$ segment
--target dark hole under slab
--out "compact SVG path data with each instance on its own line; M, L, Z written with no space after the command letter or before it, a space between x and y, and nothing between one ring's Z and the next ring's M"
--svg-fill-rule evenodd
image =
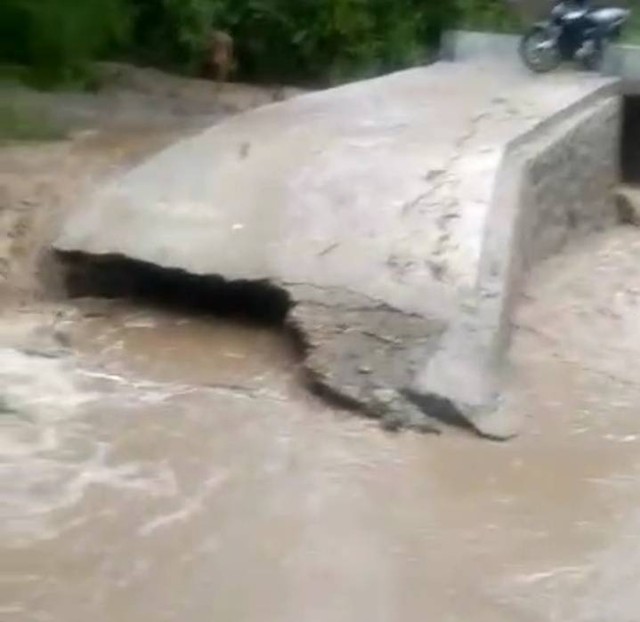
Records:
M94 256L81 253L63 253L58 255L62 263L63 285L66 295L72 298L90 297L109 298L123 298L146 303L165 308L177 309L182 313L199 313L264 325L283 327L292 302L286 291L266 281L228 281L217 275L194 275L183 270L163 267L114 255Z
M306 330L291 319L292 300L288 292L268 281L229 281L217 275L195 275L180 269L168 268L115 255L96 256L83 253L58 253L64 292L70 298L92 298L123 299L163 309L168 309L184 315L208 315L238 322L270 327L282 333L292 347L292 352L300 362L300 381L313 393L334 407L386 419L379 414L369 412L366 398L356 398L329 383L319 381L313 367L305 363L311 347L307 339ZM426 403L417 396L400 391L398 397L430 414L430 418L424 422L439 421L446 425L470 430L469 424L446 403ZM435 337L441 333L441 327L430 327ZM356 357L361 353L357 348L348 358ZM387 356L393 359L398 353L390 352ZM398 427L406 427L402 421Z

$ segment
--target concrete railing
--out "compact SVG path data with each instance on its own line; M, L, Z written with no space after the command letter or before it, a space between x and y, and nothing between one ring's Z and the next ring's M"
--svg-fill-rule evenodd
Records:
M617 177L617 153L619 148L620 104L615 84L611 84L512 140L506 148L495 186L492 207L486 223L477 288L462 305L462 312L452 320L435 356L431 357L415 382L416 393L432 396L437 402L444 396L479 430L490 436L506 438L517 429L519 422L511 415L506 419L500 406L505 358L511 335L511 318L516 301L528 272L535 264L560 251L571 240L613 225L615 221L612 188Z

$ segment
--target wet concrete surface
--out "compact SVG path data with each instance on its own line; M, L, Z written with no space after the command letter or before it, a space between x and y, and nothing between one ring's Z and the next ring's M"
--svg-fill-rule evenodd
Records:
M503 407L520 412L528 421L520 438L499 445L453 428L440 436L385 433L375 424L328 407L303 390L292 345L277 331L117 302L80 301L74 305L38 306L4 311L0 339L1 511L0 618L19 622L154 621L352 621L637 622L639 609L640 457L640 331L636 320L640 293L640 235L630 227L595 238L540 267L521 304L513 353L512 388Z

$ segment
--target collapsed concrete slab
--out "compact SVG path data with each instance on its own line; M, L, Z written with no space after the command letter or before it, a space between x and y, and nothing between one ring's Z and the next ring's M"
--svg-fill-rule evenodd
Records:
M617 172L618 105L615 81L575 73L533 78L512 66L441 63L305 96L244 114L174 146L104 186L71 214L54 246L58 251L122 257L200 275L219 275L229 280L268 281L288 291L293 303L289 319L307 343L307 366L316 384L383 419L392 427L403 424L432 429L431 415L450 410L493 437L511 433L495 416L502 364L508 341L510 311L524 273L532 263L559 249L571 237L606 225L614 216L612 191Z

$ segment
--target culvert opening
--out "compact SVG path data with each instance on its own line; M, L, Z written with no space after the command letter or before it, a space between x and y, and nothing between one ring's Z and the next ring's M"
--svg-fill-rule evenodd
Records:
M621 169L620 173L622 182L626 184L640 185L640 95L629 95L623 98L623 107L621 141L620 165Z
M291 303L289 295L282 289L266 281L228 281L217 275L195 275L180 269L166 268L114 255L94 256L81 253L63 253L58 256L62 265L63 285L66 295L71 298L88 298L125 299L187 314L203 314L255 324L283 328Z

